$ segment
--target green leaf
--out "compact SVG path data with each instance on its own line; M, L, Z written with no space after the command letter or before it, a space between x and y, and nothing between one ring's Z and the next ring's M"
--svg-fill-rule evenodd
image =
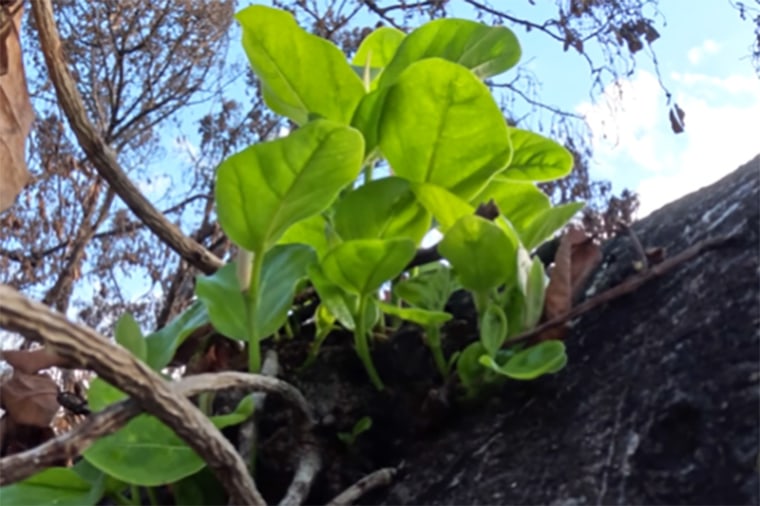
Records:
M472 21L460 19L440 19L425 24L408 35L399 46L393 59L386 68L380 81L380 86L387 86L395 82L404 70L415 62L423 59L437 57L459 64L469 69L480 78L485 78L499 74L516 65L522 53L517 39L512 31L505 27L492 27Z
M456 272L463 287L470 290L483 293L515 279L516 271L515 259L517 244L502 228L492 222L478 216L463 216L445 235L437 247L441 255L449 261Z
M551 207L549 197L532 182L511 180L499 175L489 182L481 194L473 201L478 204L485 203L491 200L495 202L503 216L507 218L521 237L527 230L531 222L538 216Z
M506 316L503 310L497 305L493 303L489 303L480 317L479 326L480 340L489 356L494 356L507 338L508 324Z
M444 188L434 184L426 183L414 183L411 187L420 203L433 215L437 222L441 231L445 233L450 228L463 216L474 214L475 208L459 197L453 194Z
M484 346L479 340L467 346L460 354L456 363L457 369L457 373L461 382L470 393L474 393L483 381L485 371L479 362L479 357L486 353Z
M389 27L380 27L375 30L366 37L361 43L352 61L352 64L359 67L382 68L387 66L393 58L397 49L405 37L405 33L395 28Z
M418 274L410 278L399 281L393 288L395 295L410 304L420 308L435 311L442 311L454 290L459 288L452 275L451 269L440 263L436 263L423 266Z
M288 228L299 221L325 210L337 196L339 191L356 178L361 168L364 149L362 136L358 131L327 120L316 120L293 132L287 137L273 141L256 144L225 160L218 169L215 196L219 221L225 231L232 240L249 251L260 254L276 243Z
M344 195L336 206L334 220L336 230L343 240L362 239L376 239L409 238L417 245L429 230L431 222L431 215L418 201L407 180L396 177L388 177L372 181Z
M535 326L540 319L543 312L546 283L546 278L543 264L539 258L534 258L532 262L527 280L525 295L525 308L523 322L524 328L531 328Z
M263 98L271 109L301 125L307 122L310 116L316 115L345 124L349 122L359 101L365 95L361 80L353 71L346 61L345 55L332 43L320 37L310 34L299 27L291 14L285 11L255 4L242 10L235 16L243 30L243 45L252 68L261 81Z
M418 308L401 307L379 301L378 306L382 312L425 327L432 326L438 326L452 319L452 315L446 312L430 310Z
M329 225L322 214L316 214L308 218L300 221L288 228L279 241L278 244L305 244L313 248L320 258L331 248L328 241L328 229Z
M234 411L230 413L222 415L218 415L213 417L214 424L218 427L223 427L236 425L241 423L250 418L255 409L255 402L252 395L246 395L238 404Z
M549 339L517 353L508 360L504 366L500 366L491 357L484 355L479 358L481 364L500 374L519 380L531 380L546 374L554 373L562 369L567 364L564 342Z
M475 201L479 203L494 200L502 214L510 221L525 247L530 251L542 243L565 225L578 211L584 207L584 203L571 203L552 207L548 196L529 181L510 180L506 176L500 175L489 182L485 189L479 194Z
M365 156L369 156L377 147L379 143L380 131L380 122L385 106L385 102L390 88L381 88L368 93L360 102L351 121L351 125L362 133L365 141Z
M512 128L510 134L514 151L510 165L502 174L505 178L535 181L548 181L561 178L569 174L572 169L574 161L569 151L554 141L533 132Z
M506 168L512 152L507 126L502 113L487 87L465 68L438 58L433 58L414 63L405 70L393 86L388 90L379 124L379 145L395 174L414 182L430 182L443 187L467 201L480 192L491 177Z
M20 482L0 488L0 504L7 506L49 505L78 506L89 504L94 505L100 500L100 496L96 497L91 492L92 486L78 475L72 468L53 467L44 470Z
M310 266L308 270L309 277L320 298L321 304L346 328L350 330L354 330L355 326L354 314L358 312L358 296L349 294L338 285L330 281L323 272L321 267L315 264Z
M525 247L531 250L541 244L568 223L576 213L584 208L585 204L582 202L573 202L552 207L545 210L531 221L528 225L527 229L521 234L521 238Z
M416 251L415 244L409 239L362 239L343 242L331 250L322 261L321 267L324 274L331 282L345 290L358 295L367 295L378 289L384 282L388 281L400 273L413 257Z
M140 415L132 420L116 433L100 439L84 452L85 459L98 469L125 482L143 486L155 486L173 482L199 471L206 463L168 427L151 415ZM98 411L126 396L119 390L99 379L94 379L87 396L93 411ZM253 403L245 400L239 404L234 413L210 418L218 429L240 423L252 413Z
M264 337L274 334L285 322L289 311L292 305L298 283L307 276L308 267L317 261L314 251L308 246L300 244L277 245L267 253L263 263L260 290L261 295L257 308L257 314L253 315L254 323L258 328L257 335Z
M116 342L131 352L134 356L143 361L147 358L147 346L143 335L138 324L130 313L124 313L117 321L114 330L114 334Z
M236 270L236 262L231 262L210 276L197 276L195 291L199 301L205 306L210 320L216 330L223 335L229 338L241 340L247 340L248 333L247 322L247 310L246 297L241 290Z
M147 363L154 370L160 370L170 363L177 349L191 333L200 327L211 322L205 307L200 301L194 301L191 306L161 329L147 336L146 340L147 352Z

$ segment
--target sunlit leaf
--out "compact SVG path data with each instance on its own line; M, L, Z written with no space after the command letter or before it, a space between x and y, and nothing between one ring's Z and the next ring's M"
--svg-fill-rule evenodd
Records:
M399 274L414 256L416 250L415 245L410 239L363 239L343 242L331 250L322 260L321 267L324 274L330 281L343 289L359 295L366 295L378 289L383 283Z
M472 198L481 190L492 176L506 167L511 157L511 148L507 126L502 113L487 87L469 71L461 66L438 58L433 58L414 63L403 72L393 86L387 91L379 124L379 147L390 164L394 174L414 182L429 182L439 185L465 200Z
M263 97L271 109L301 125L305 124L310 116L318 116L345 124L349 123L359 101L365 95L361 80L350 67L340 49L325 39L309 33L299 27L291 13L261 5L253 5L242 10L236 16L243 30L243 45L252 68L261 81Z
M438 247L440 254L449 261L456 272L463 287L478 292L485 292L513 280L516 275L516 267L515 256L518 245L499 226L483 218L474 215L461 217L454 226L447 231Z
M412 32L403 40L390 64L386 68L380 80L380 86L387 86L393 83L405 69L415 62L423 59L437 57L462 65L481 78L489 77L502 73L515 65L520 59L521 51L517 38L511 30L502 26L493 27L465 19L438 19L425 24Z
M0 503L4 506L53 505L68 506L95 505L99 500L101 494L91 494L92 485L81 478L72 468L53 467L44 470L21 482L0 488Z
M215 192L219 222L232 240L249 251L261 253L276 243L287 229L297 222L320 212L330 205L340 190L354 180L360 171L364 148L361 134L357 130L324 120L316 120L297 130L285 138L253 145L224 161L218 170Z
M533 181L548 181L561 178L569 174L572 169L574 161L569 151L554 141L536 133L516 128L511 128L510 133L514 151L510 165L502 174L505 178L516 179L521 179Z
M400 307L396 305L380 302L378 305L381 311L385 313L422 326L427 326L440 325L452 319L452 314L446 312L430 310L418 308L404 307Z
M503 310L497 304L489 303L480 316L479 325L480 340L488 354L493 356L506 340L508 328L508 322Z
M388 177L372 181L343 196L336 206L334 219L336 230L343 240L379 238L409 238L417 245L429 230L432 216L418 201L407 180L396 177Z

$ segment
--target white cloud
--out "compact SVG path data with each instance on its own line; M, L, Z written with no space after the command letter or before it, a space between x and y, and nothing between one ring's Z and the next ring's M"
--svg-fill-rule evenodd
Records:
M611 87L597 104L580 104L578 110L587 115L592 130L595 159L605 169L593 176L611 179L617 186L634 189L639 193L641 204L639 215L643 217L667 203L713 182L734 170L760 152L760 136L757 132L757 119L760 115L760 81L753 75L731 75L724 78L700 74L674 74L674 100L686 112L684 133L676 135L671 132L665 99L654 75L640 70L633 78L622 83L623 96L618 96Z
M720 45L712 39L705 39L701 45L690 48L687 53L687 57L691 64L697 65L701 62L705 55L712 55L717 54L720 50Z

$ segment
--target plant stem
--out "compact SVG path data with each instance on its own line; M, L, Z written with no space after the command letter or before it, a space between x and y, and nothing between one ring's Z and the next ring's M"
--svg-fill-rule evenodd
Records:
M248 339L249 341L249 372L254 373L259 373L261 366L261 358L260 341L262 337L258 335L257 318L258 304L260 296L260 285L264 256L263 252L258 252L254 254L249 290L248 289L249 299L248 317L249 331Z
M434 325L426 328L426 333L428 346L432 353L436 366L445 381L448 376L448 371L449 373L448 365L441 346L440 328Z
M151 505L153 506L157 506L161 503L158 502L154 487L146 487L145 489L149 499Z
M367 311L367 304L369 299L369 295L361 295L360 297L358 314L356 318L355 335L355 344L357 352L364 366L373 385L379 390L383 390L384 386L373 364L369 349L368 338L368 330L366 326L365 316Z
M364 184L367 184L372 181L373 175L374 161L368 161L364 166L363 168Z

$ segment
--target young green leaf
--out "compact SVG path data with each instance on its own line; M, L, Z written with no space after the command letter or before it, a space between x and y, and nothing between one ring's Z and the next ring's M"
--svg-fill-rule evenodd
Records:
M71 468L53 467L44 470L18 483L0 488L0 504L7 506L47 505L78 506L86 504L95 504L100 500L102 493L102 487L99 494L92 494L92 485L83 479Z
M235 16L243 30L243 45L253 70L261 81L264 100L272 110L302 125L315 115L345 124L349 123L359 101L365 94L361 80L349 66L343 53L331 42L302 30L289 12L260 5L254 5L244 9Z
M561 229L581 210L586 206L583 202L571 202L546 209L532 220L520 236L525 247L531 250L535 248L554 235L554 233Z
M425 327L430 326L438 326L452 319L452 315L446 312L423 309L419 308L401 307L379 301L378 306L382 312Z
M379 124L379 145L396 175L414 182L430 182L443 187L467 201L479 193L491 177L505 168L510 160L512 150L506 123L502 113L487 87L471 72L459 65L437 58L431 58L414 63L407 68L388 91Z
M422 267L417 275L407 279L402 280L395 284L393 288L395 295L413 306L428 310L439 311L443 310L451 295L458 287L454 279L450 268L440 263L434 263Z
M114 330L114 334L116 342L131 352L137 358L144 361L147 355L147 346L143 335L138 324L130 313L124 313L117 321Z
M524 294L525 298L525 305L523 323L524 328L531 328L535 326L540 319L543 312L546 283L546 278L543 264L539 258L534 258L531 265L528 276Z
M177 349L192 332L204 325L211 322L205 307L200 301L194 301L191 306L161 329L147 336L146 340L147 352L147 363L153 369L158 371L165 367L172 359Z
M240 287L236 272L236 262L231 262L210 276L197 276L195 291L199 301L206 307L209 318L215 329L226 337L239 340L246 340L248 335L247 320L247 309L246 298Z
M220 224L231 239L249 251L261 254L277 242L287 229L297 222L320 212L327 208L337 196L339 191L356 178L360 170L364 151L363 139L358 131L327 120L316 120L297 130L285 138L253 145L225 160L218 169L215 196Z
M480 316L479 328L480 340L489 356L494 356L501 347L507 337L508 325L507 318L501 307L493 303L489 303Z
M494 223L478 216L470 215L460 218L454 226L447 231L438 248L441 255L449 261L456 272L463 287L476 292L485 293L499 286L514 280L516 275L516 264L515 259L517 244L504 230Z
M508 360L505 365L501 366L492 358L487 355L481 356L479 360L482 365L500 374L519 380L531 380L546 374L554 373L562 369L567 363L564 342L553 340L549 340L538 344L517 353Z
M319 265L315 264L310 266L308 270L309 278L318 294L322 305L346 328L353 331L355 327L354 315L358 310L358 297L348 293L339 286L328 279Z
M352 61L353 65L364 68L366 66L377 69L386 67L394 57L399 46L405 37L405 33L395 28L385 26L376 29L366 37L361 43Z
M363 239L343 242L331 250L322 260L321 267L324 274L331 282L345 290L358 295L368 295L379 288L385 282L398 275L414 256L416 249L414 243L408 239Z
M467 346L460 354L456 363L457 373L461 382L470 394L474 393L483 380L485 370L479 362L479 358L487 352L481 341L477 341Z
M408 35L399 46L393 59L386 68L380 80L380 86L388 86L395 82L403 71L413 63L423 59L437 57L462 65L482 79L499 74L516 65L522 55L518 40L512 31L505 27L493 27L463 19L438 19L421 26Z
M548 181L564 177L569 174L572 169L574 161L569 151L554 141L536 133L515 128L511 128L510 133L514 151L510 165L502 174L505 178L535 181Z
M429 230L431 222L431 215L417 200L408 181L397 177L388 177L372 181L345 195L336 205L334 220L336 230L343 240L362 239L380 239L407 238L418 244Z

